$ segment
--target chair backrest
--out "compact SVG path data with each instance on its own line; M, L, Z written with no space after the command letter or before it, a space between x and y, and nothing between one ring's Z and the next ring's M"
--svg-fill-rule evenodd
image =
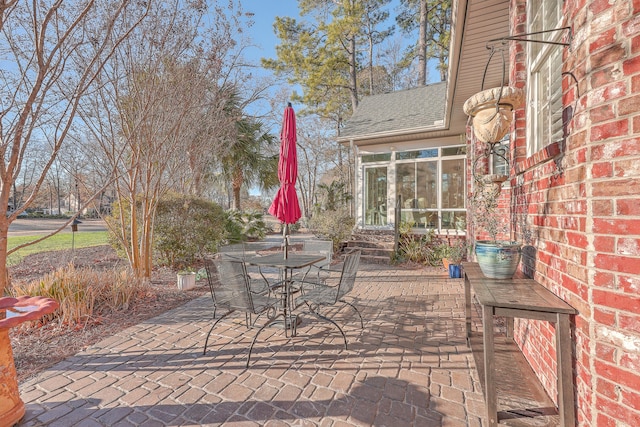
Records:
M322 267L330 265L331 263L333 252L333 242L330 240L317 240L305 240L303 243L303 251L305 252L318 253L325 256L326 259L313 265L318 267Z
M218 248L218 252L221 256L221 258L233 259L240 260L244 260L246 257L246 248L244 243L236 243L234 244L230 244L221 246Z
M236 310L255 313L251 290L250 289L250 280L247 272L245 263L241 261L230 259L216 259L204 264L207 271L207 276L212 298L215 306L225 308L231 310ZM216 272L212 271L215 266Z
M361 250L356 250L344 256L345 257L337 293L337 300L338 300L348 293L352 291L355 281L360 260L361 254Z

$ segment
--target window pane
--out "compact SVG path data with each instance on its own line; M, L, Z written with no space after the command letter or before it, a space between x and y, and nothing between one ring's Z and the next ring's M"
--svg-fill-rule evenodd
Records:
M529 72L527 121L528 125L527 146L528 156L533 154L551 143L561 141L563 137L562 110L562 47L538 43L529 43L528 48L528 61ZM528 32L535 32L551 30L560 26L562 7L562 3L555 0L529 0L527 4L528 10ZM560 42L563 31L553 31L540 35L542 40Z
M419 211L413 213L414 219L414 223L415 221L417 227L426 228L438 228L438 216L437 212L431 211Z
M454 229L464 231L466 226L466 212L462 211L442 211L442 229Z
M455 147L443 147L442 150L442 156L467 155L466 154L467 147L465 146L459 146Z
M549 60L549 72L550 88L549 92L550 114L550 142L554 142L561 141L563 137L562 108L562 78L561 74L554 71L555 70L562 69L562 49L555 49Z
M391 153L379 153L381 154L376 154L362 155L362 162L365 163L371 162L386 161L390 161L391 157Z
M437 209L438 191L437 168L437 162L433 161L428 162L420 162L416 164L417 168L417 209Z
M398 160L406 160L424 158L432 158L438 156L438 149L426 149L424 150L410 151L402 152L398 152L396 155Z
M500 144L496 146L494 151L499 152L501 155L494 153L491 160L492 162L492 173L499 175L509 175L509 165L507 161L509 154L509 136L507 135L500 143Z
M398 164L396 170L396 194L402 196L402 208L413 208L415 204L415 163L409 164Z
M364 221L365 225L387 225L387 167L370 167L365 169L365 216Z
M465 206L464 193L465 195L465 180L464 159L457 159L453 160L442 160L442 208L458 208L463 209ZM443 226L443 228L450 228Z

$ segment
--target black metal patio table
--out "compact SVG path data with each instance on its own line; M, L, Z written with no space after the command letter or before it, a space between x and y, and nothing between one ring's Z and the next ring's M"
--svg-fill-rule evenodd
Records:
M307 267L326 259L326 256L319 254L301 254L293 252L289 252L286 258L282 252L272 254L250 257L245 260L246 263L261 267L269 267L276 268L282 271L283 275L283 279L270 287L278 287L283 288L282 297L282 308L285 320L285 335L290 328L293 336L296 336L297 316L293 316L292 312L294 308L291 300L294 292L293 285L293 271Z

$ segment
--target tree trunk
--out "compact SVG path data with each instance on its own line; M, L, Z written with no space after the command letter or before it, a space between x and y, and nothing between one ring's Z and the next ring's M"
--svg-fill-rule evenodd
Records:
M143 248L143 278L150 278L151 276L153 265L153 246L152 248L153 241L152 237L153 223L153 215L150 207L147 207L147 211L145 214L144 229L142 238L143 240L141 244Z
M447 79L447 58L446 56L441 54L440 57L440 73L441 81L446 81Z
M126 228L127 224L130 228L130 232L128 258L134 274L138 278L143 277L141 267L141 257L139 249L138 224L138 216L135 202L135 199L131 200L130 224L123 223L123 227L122 231L123 237L123 241L127 243Z
M427 47L427 5L426 0L422 0L420 6L420 20L419 39L417 47L418 51L417 53L418 59L418 84L422 86L426 85L427 71L426 49Z
M233 202L233 209L240 211L240 204L240 197L241 189L243 181L243 175L242 171L239 167L234 173L232 182Z
M0 296L4 296L9 284L9 276L7 266L7 243L9 223L7 219L7 206L5 203L1 209L0 207Z
M352 36L349 41L351 49L350 53L350 64L349 64L351 83L351 93L352 111L356 111L358 104L357 77L356 58L356 41L354 36Z
M56 192L57 202L58 216L62 214L61 210L62 208L61 202L62 204L62 199L60 191L60 178L57 172L56 171L56 175L57 185L55 186Z
M370 34L368 38L368 56L369 62L368 60L369 72L369 95L374 95L374 89L373 66L373 51L374 45L373 40L373 36Z

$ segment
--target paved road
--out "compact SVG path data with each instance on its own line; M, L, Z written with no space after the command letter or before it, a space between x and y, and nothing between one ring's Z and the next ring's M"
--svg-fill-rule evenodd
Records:
M64 224L69 220L57 219L26 219L20 218L13 222L9 229L9 236L32 235L48 234L64 226ZM105 231L106 227L104 221L97 219L82 219L80 224L78 226L78 232L101 231ZM64 233L71 233L71 226L67 224L61 232Z

